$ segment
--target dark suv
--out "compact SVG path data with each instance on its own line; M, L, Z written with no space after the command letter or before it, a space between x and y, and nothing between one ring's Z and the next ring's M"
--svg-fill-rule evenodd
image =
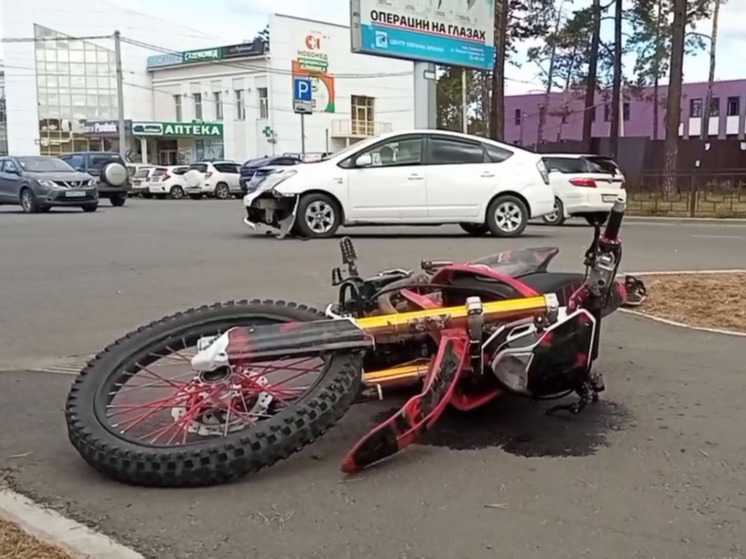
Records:
M124 206L131 184L129 174L124 160L118 152L75 152L61 155L60 159L66 162L76 170L88 173L96 179L98 191L100 198L108 198L113 206Z

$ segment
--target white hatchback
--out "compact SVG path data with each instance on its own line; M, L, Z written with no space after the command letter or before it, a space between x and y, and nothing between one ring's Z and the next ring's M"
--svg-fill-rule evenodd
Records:
M148 187L149 193L157 198L162 198L169 197L175 199L180 199L184 197L186 186L184 175L190 168L185 165L180 166L174 166L160 167L151 175Z
M272 172L244 197L245 224L255 229L260 225L279 229L281 237L292 231L304 237L331 237L340 226L391 225L431 225L458 224L470 235L492 234L503 237L515 237L523 232L529 220L550 214L554 207L554 196L546 169L540 155L518 147L475 136L440 130L415 130L391 133L359 142L318 162L301 164Z
M550 182L556 197L553 213L542 218L545 223L552 225L561 225L569 217L581 217L590 222L599 220L604 221L618 196L626 199L625 178L619 167L613 159L605 156L581 154L544 154L543 158L549 174Z
M219 199L227 199L234 195L241 194L240 179L240 165L233 161L208 161L206 162L196 162L189 165L189 169L184 175L184 180L186 184L186 192L192 199L198 199L206 195L213 196Z

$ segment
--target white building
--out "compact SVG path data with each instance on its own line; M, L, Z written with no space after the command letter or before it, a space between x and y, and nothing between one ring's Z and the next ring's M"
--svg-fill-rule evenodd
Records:
M359 139L393 130L413 127L413 63L351 53L349 27L274 14L269 21L269 52L250 44L213 48L152 58L150 62L155 110L153 123L133 123L136 134L148 124L152 126L152 140L148 142L149 160L164 164L174 161L174 156L182 160L205 157L234 159L241 162L251 157L301 151L301 117L293 112L293 76L313 75L313 114L305 116L305 149L307 153L335 151ZM190 123L203 123L196 128L202 136L194 135L194 127L174 126L175 122Z
M351 53L349 27L277 15L270 16L269 52L251 43L215 47L215 39L190 29L116 6L108 0L6 0L2 2L2 36L4 40L4 84L7 151L14 154L59 154L73 151L118 149L116 70L113 32L120 30L123 73L126 150L131 160L165 163L189 161L204 157L243 160L259 155L302 151L300 116L293 112L293 76L312 75L314 112L305 117L305 152L333 151L359 139L386 131L413 127L413 63Z
M56 154L78 150L117 149L116 130L112 134L110 126L86 127L80 120L113 122L117 117L114 46L113 38L93 39L78 39L93 36L111 36L117 28L123 37L122 56L124 79L124 106L126 119L153 120L153 92L146 66L148 56L157 53L157 49L142 48L154 41L161 47L177 50L207 46L215 41L190 29L119 7L106 0L3 0L2 5L2 27L0 34L3 38L8 150L15 154ZM133 141L129 147L136 150L138 143ZM140 47L126 41L142 42ZM168 24L169 34L161 33ZM171 37L179 44L168 44Z

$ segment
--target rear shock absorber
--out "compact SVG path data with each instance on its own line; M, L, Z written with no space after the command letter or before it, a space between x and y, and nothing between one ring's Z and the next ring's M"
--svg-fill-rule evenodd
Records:
M480 297L475 296L466 298L467 322L470 346L469 351L472 371L481 374L483 373L482 337L484 327L484 318L482 301Z

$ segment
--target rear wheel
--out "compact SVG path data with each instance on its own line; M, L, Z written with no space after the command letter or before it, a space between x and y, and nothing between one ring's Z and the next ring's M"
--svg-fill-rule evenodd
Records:
M584 220L585 219L589 225L593 225L598 224L599 226L603 226L607 220L609 215L608 213L596 213L594 214L589 214L584 216Z
M170 316L128 334L99 353L77 377L67 398L66 415L69 439L81 455L93 468L119 481L141 485L171 487L210 485L227 482L276 463L311 443L341 418L358 394L361 384L361 360L356 354L340 353L228 367L207 373L195 374L191 367L189 350L205 337L216 336L233 327L320 319L325 317L319 310L280 301L241 301L206 306ZM173 371L180 367L182 371L174 377ZM289 371L284 377L276 372Z
M523 201L515 196L511 195L506 195L496 198L489 206L487 212L487 224L493 235L500 237L516 237L522 234L526 227L530 216L528 209Z
M96 212L98 208L98 203L94 203L92 204L88 204L81 206L81 209L85 212L89 213L94 212Z
M110 201L111 201L112 206L117 207L125 206L124 205L126 201L126 195L115 195L117 196L112 196Z
M169 196L173 199L180 199L184 197L184 191L182 187L177 185L172 187L169 192Z
M553 225L557 226L562 225L565 221L564 211L564 207L562 202L559 198L555 198L555 202L552 214L541 217L543 222L549 225Z
M229 186L225 183L217 183L215 190L215 197L222 200L230 198L230 191Z
M467 233L472 236L481 236L485 235L489 233L489 229L486 224L466 223L459 223L460 227Z

